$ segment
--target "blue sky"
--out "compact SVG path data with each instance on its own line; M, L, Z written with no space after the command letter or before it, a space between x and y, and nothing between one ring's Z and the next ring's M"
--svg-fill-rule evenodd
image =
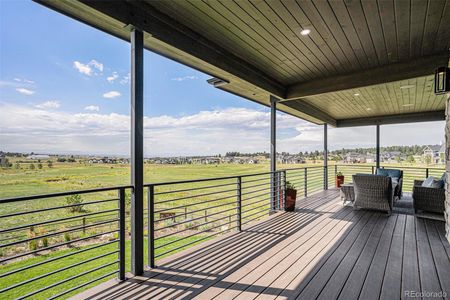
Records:
M129 96L130 45L125 42L30 1L0 1L0 150L51 153L116 154L129 155ZM144 95L145 103L145 152L147 156L162 155L201 155L223 153L227 151L269 151L269 113L267 108L212 87L205 82L209 76L150 52L146 50ZM322 148L322 127L280 113L278 131L279 151L299 152ZM382 140L385 145L395 144L438 143L443 139L443 122L436 122L423 125L404 125L395 130L386 130ZM330 129L330 148L374 146L374 128ZM423 131L421 139L416 138Z

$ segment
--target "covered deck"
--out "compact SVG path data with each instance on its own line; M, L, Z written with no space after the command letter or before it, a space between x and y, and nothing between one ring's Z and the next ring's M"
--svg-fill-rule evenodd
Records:
M390 218L384 213L371 211L355 210L350 206L343 206L338 189L329 189L298 201L296 212L279 212L237 233L232 233L156 262L158 268L147 271L141 276L128 275L129 279L122 282L111 280L76 296L76 299L177 299L183 298L212 299L296 299L391 299L415 297L427 297L445 298L445 293L450 294L450 246L445 237L444 222L420 218L410 215L394 213Z

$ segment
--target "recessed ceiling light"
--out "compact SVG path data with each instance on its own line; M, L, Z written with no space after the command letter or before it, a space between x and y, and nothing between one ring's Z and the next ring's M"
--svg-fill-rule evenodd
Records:
M407 89L415 87L415 85L403 85L405 86L400 86L400 89Z
M356 97L361 95L359 93L355 93L354 96L356 96Z
M303 29L300 33L301 35L305 36L309 34L310 34L311 30L309 29Z
M366 108L367 111L373 110L370 108Z
M412 106L414 105L410 103L408 104L404 104L401 106L406 107Z

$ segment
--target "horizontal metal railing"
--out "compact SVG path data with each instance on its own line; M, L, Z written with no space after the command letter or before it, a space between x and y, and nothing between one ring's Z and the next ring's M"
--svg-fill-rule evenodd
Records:
M284 171L261 173L194 180L187 180L171 182L146 184L147 192L147 204L149 211L147 218L148 263L150 267L155 267L155 260L220 235L236 230L241 230L242 226L268 215L271 210L284 209L284 186L285 180Z
M119 279L125 279L125 215L126 209L125 190L131 189L131 186L112 187L1 199L0 230L0 265L0 299L48 298L61 297L102 279L117 275ZM79 197L77 201L72 203L68 197ZM86 202L80 197L86 197Z
M402 170L403 172L403 179L402 188L404 192L411 192L414 184L414 180L424 180L429 176L433 176L439 178L442 176L445 170L444 168L430 167L421 167L399 166L381 165L381 167ZM345 182L352 182L352 176L358 173L367 174L376 174L376 166L371 165L351 164L340 164L334 166L334 177L339 172L343 173L345 178Z

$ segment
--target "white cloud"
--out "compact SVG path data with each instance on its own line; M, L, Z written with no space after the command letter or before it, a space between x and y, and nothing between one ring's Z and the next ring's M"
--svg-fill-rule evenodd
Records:
M189 80L193 80L198 79L198 77L191 75L189 76L177 77L170 79L172 80L180 82L182 81Z
M103 96L105 98L115 98L121 96L121 93L117 91L109 91L111 92L104 93Z
M88 76L92 76L94 74L98 75L95 71L95 69L101 72L103 71L103 64L95 60L92 60L86 64L84 64L78 61L74 61L73 63L73 67L79 71L79 72Z
M35 82L31 80L18 78L14 78L13 80L17 82L21 82L30 84L34 84Z
M130 115L115 113L103 114L93 111L82 113L69 113L61 111L37 109L30 107L0 103L0 122L2 146L4 151L66 152L112 155L116 154L129 155L130 133ZM161 116L144 118L145 156L203 155L223 153L229 151L251 152L262 151L269 151L270 131L270 114L267 109L257 110L242 108L228 108L200 112L184 116ZM323 149L323 126L314 125L279 112L277 116L278 134L278 152L285 151L293 153ZM415 124L382 126L381 137L382 146L420 144L438 144L444 137L444 121ZM329 128L329 149L337 149L353 147L373 147L375 143L375 127ZM48 143L42 141L53 141Z
M25 88L16 88L16 91L24 95L32 95L36 92Z
M123 76L121 80L120 79L120 84L123 84L124 85L129 83L131 76L131 75L129 72L127 75Z
M90 106L86 106L84 109L84 110L91 111L97 111L97 113L100 109L100 107L98 106L92 105L88 105Z
M107 81L111 83L113 83L119 76L117 72L113 72L112 75L107 77Z
M60 102L58 101L54 101L54 100L52 101L46 101L42 103L35 105L36 108L43 109L55 109L60 107Z

